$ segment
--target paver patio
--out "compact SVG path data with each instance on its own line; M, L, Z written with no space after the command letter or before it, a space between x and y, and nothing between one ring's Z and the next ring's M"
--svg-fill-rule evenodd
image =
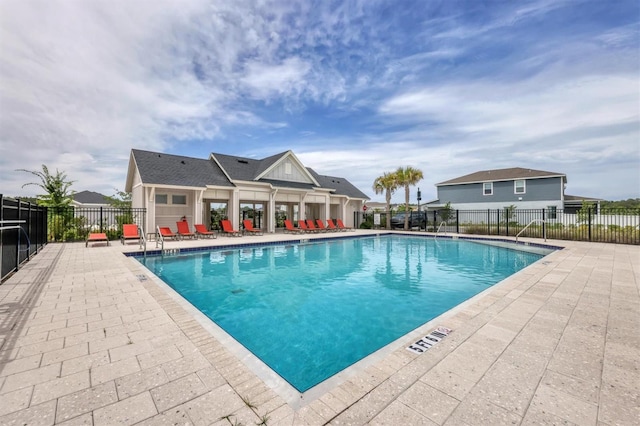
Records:
M321 388L294 403L259 376L199 319L135 260L122 255L123 250L138 250L135 244L85 247L84 243L50 244L0 287L0 424L4 425L235 424L302 425L306 424L439 425L557 424L596 425L639 424L640 412L640 246L558 241L547 242L562 248L433 322L455 330L428 352L416 356L404 348L417 339L407 335L399 347L340 377L334 386ZM286 235L263 236L175 243L171 246L229 244L297 238Z

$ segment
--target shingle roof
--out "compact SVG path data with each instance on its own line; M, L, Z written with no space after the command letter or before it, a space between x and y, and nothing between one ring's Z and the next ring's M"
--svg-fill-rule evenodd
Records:
M269 167L282 157L287 152L285 152L262 159L256 159L213 153L212 154L222 167L233 180L240 180L249 181L253 180Z
M260 179L259 182L268 183L274 186L274 187L285 188L301 189L306 190L312 190L316 185L309 183L299 182L283 181L271 179Z
M109 200L102 194L95 192L85 190L74 194L73 196L73 200L79 203L84 204L109 204Z
M588 197L572 195L565 194L564 196L564 200L567 201L604 201L603 199Z
M483 182L500 181L518 179L527 179L553 177L562 177L566 182L566 175L562 173L544 171L521 168L508 168L506 169L500 169L480 171L442 182L436 184L436 186L445 185L461 184Z
M254 159L215 153L210 154L216 159L202 159L133 149L132 152L143 182L149 184L203 187L208 185L223 186L236 186L227 178L227 174L234 181L252 181L284 156L288 151L262 159ZM343 195L353 198L370 199L345 178L319 175L311 169L307 169L323 188L333 189L332 194ZM259 182L268 183L276 187L312 190L316 185L306 183L292 182L269 179L260 179Z
M208 159L199 159L188 157L154 152L144 151L134 149L132 152L143 182L147 183L168 185L185 186L205 187L206 185L227 186L234 186L226 177L216 163Z
M332 193L343 195L353 198L369 199L369 197L352 184L345 178L317 174L313 169L307 167L307 169L314 177L323 188L328 188L335 189Z

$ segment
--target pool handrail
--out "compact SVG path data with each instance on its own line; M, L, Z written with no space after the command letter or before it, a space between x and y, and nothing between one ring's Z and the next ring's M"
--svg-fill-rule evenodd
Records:
M518 238L528 227L534 223L546 223L547 221L548 220L538 219L533 219L521 230L516 235L515 239L516 245L518 242ZM546 227L543 226L543 237L545 242L547 241L546 234Z
M443 220L438 227L434 236L434 239L437 238L438 233L439 233L442 226L446 224L445 220L444 222ZM446 236L446 227L444 232L445 234Z

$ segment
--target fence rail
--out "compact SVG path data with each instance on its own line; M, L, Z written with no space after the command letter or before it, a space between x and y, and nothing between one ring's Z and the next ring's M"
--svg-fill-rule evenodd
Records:
M428 211L425 226L419 229L434 231L444 222L442 231L469 234L515 236L533 221L536 221L523 232L522 237L543 238L544 234L550 239L604 242L640 245L640 209L589 209L565 211L558 209L499 209L477 210L440 210ZM386 214L393 216L394 212L356 212L355 222L358 227L386 229Z
M48 209L48 238L49 242L85 241L90 233L105 232L110 240L116 240L121 237L123 224L136 224L145 229L146 209L140 208L118 208L98 207L94 208L76 207L56 207Z
M19 269L22 264L44 247L47 242L47 208L15 199L5 197L0 193L0 256L1 260L0 273L0 282Z

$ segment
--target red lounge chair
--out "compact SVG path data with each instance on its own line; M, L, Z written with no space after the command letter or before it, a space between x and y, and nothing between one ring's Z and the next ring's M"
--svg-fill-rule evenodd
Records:
M263 235L263 234L262 230L253 228L253 222L249 219L245 219L244 221L243 219L244 232L247 233L247 232L253 235Z
M139 233L138 225L134 224L123 224L123 232L121 236L121 242L124 246L126 240L130 240L134 239L138 240L139 245L141 242L141 236Z
M242 235L238 230L234 230L230 221L228 220L221 220L221 223L223 230L224 233L230 236L234 236L241 237Z
M337 225L339 229L347 231L348 230L353 230L353 228L345 226L341 219L337 219Z
M313 232L317 232L318 231L313 231L308 227L306 222L304 221L306 220L298 220L298 227L307 233Z
M309 219L306 220L307 228L312 232L320 232L321 230L316 227L313 220Z
M287 233L304 233L305 231L299 228L294 227L291 221L287 219L285 221L284 219L285 228L284 232Z
M196 224L194 225L196 232L197 235L209 238L217 238L217 237L214 232L208 230L204 224Z
M88 243L91 242L98 242L105 241L107 242L107 246L109 246L109 240L106 234L107 233L90 233L86 241L85 247L88 247Z
M326 227L321 219L316 219L317 228L322 232L325 232L332 231L330 228Z
M334 223L332 219L327 219L327 228L330 230L337 232L342 230L337 227Z
M178 239L178 235L174 234L169 227L158 227L158 233L162 238L163 240L171 238L172 239L176 240Z
M195 233L191 232L189 228L188 222L183 220L184 221L180 221L176 222L176 223L178 230L178 235L182 238L184 239L186 237L195 239L197 238Z

